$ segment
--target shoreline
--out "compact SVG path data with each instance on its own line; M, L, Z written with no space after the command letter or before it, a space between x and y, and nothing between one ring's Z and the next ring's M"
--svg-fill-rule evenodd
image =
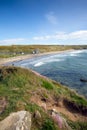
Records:
M48 56L49 54L49 56L53 54L62 54L68 52L73 52L78 51L80 50L69 49L71 50L59 51L50 52L35 54L31 54L20 56L8 58L4 58L4 60L2 57L2 62L0 57L0 66L7 66L4 64L8 63L20 61L28 59L35 58L36 57L37 58L42 56L46 56L47 55ZM46 76L44 76L36 71L35 71L31 69L30 69L33 73L39 76L48 80L50 79L53 80L52 79ZM63 85L63 86L76 91L75 88L73 89L69 87L70 85L69 86L62 84L61 83L61 82L54 80L53 81L54 81L62 85ZM78 93L78 94L85 98L86 98L86 95L84 95L81 93L76 92ZM12 64L11 65L12 67ZM29 68L28 67L28 69L29 69Z
M47 52L43 53L35 54L30 54L19 56L7 58L0 58L0 66L1 66L7 63L12 62L16 62L17 61L29 59L42 56L54 54L60 54L66 52L71 52L76 50L72 49L69 49L71 50L58 51Z

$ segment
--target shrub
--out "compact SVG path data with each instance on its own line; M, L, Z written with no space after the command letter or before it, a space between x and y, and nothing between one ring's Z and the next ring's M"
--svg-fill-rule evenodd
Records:
M72 130L87 130L87 122L76 122L68 121L69 126L71 126Z
M53 84L47 81L43 81L43 82L42 86L47 89L49 90L53 89Z
M46 119L46 120L43 125L41 130L56 130L56 128L53 122L54 121L49 120L51 119Z

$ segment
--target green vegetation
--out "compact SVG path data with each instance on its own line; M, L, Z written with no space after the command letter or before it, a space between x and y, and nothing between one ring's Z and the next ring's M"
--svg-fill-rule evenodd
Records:
M53 89L53 84L48 81L43 81L43 82L42 86L47 89L49 90Z
M71 126L72 130L87 130L87 122L76 122L68 121L68 124Z
M11 67L5 67L5 66L0 68L0 102L3 98L6 105L6 106L1 109L0 110L1 114L0 115L0 120L4 119L7 116L12 112L26 109L25 110L29 111L33 114L34 112L38 110L40 112L42 119L41 118L39 122L37 120L35 124L35 120L33 117L34 123L33 125L32 123L32 130L57 130L59 129L58 126L56 128L56 124L51 118L51 116L49 119L49 114L43 110L43 108L38 105L36 101L37 99L37 97L40 101L42 100L46 100L50 102L51 102L51 99L58 102L60 98L61 99L65 101L66 99L67 103L76 104L75 108L76 106L78 109L80 105L80 111L82 110L83 113L83 110L87 111L87 100L84 98L80 96L75 92L70 90L69 88L65 87L58 83L47 78L47 79L35 74L35 73L30 70L25 69L23 68L15 67L9 66ZM73 122L69 122L70 126L74 127L74 129L72 130L76 130L81 127L82 128L85 130L87 129L87 125L78 121L76 124ZM36 96L35 102L34 103L31 99Z
M46 119L46 120L42 126L42 129L40 130L56 130L56 128L52 120L48 119Z
M39 49L37 50L41 53L53 51L62 51L72 49L87 49L87 45L76 45L78 46L74 45L73 46L65 45L67 46L61 45L14 45L10 46L0 46L0 56L1 58L5 58L17 56L22 55L22 51L24 54L32 54L33 51Z
M87 101L83 98L78 95L78 94L73 91L72 90L72 94L71 92L70 94L72 101L79 105L87 106Z

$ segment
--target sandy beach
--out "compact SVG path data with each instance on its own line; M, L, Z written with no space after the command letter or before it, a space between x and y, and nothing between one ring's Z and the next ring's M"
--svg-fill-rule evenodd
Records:
M53 54L57 54L66 52L75 51L72 49L69 50L61 51L49 52L36 54L31 54L19 56L7 58L0 58L0 64L1 66L7 63L12 62L23 60L37 57L42 56Z

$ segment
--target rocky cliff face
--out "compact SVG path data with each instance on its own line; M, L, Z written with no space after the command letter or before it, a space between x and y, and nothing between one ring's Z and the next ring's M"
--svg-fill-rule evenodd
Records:
M0 123L0 130L30 130L31 126L31 114L29 112L25 111L18 111L20 112L16 112L11 114L6 118L2 121Z

